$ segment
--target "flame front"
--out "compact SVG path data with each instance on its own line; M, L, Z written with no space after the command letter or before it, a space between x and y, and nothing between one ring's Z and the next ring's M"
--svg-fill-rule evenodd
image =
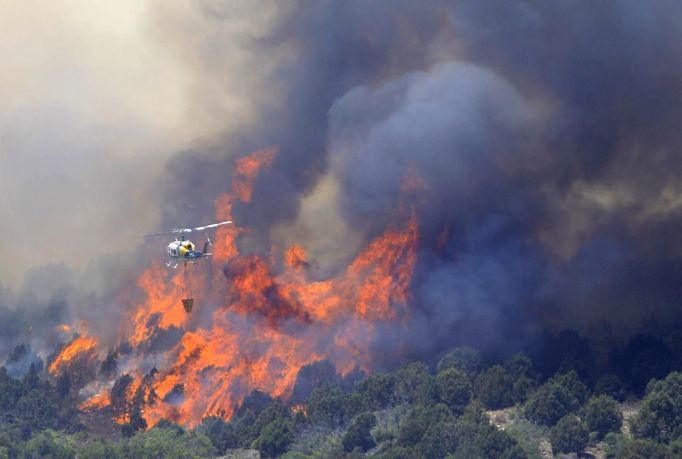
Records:
M245 230L237 226L218 227L214 239L211 266L193 267L191 281L197 288L199 308L204 308L202 321L185 313L179 303L183 293L182 273L168 274L156 263L139 276L138 283L146 298L133 308L130 320L121 324L121 336L133 347L131 361L142 360L154 353L154 340L173 329L182 334L177 343L157 357L161 370L145 376L138 372L126 393L128 397L144 400L142 413L150 426L164 418L189 426L195 425L208 415L216 415L229 418L243 398L255 388L286 399L292 392L298 370L304 365L328 358L343 375L358 367L368 372L372 366L369 349L378 322L400 323L406 315L419 235L416 216L412 212L400 225L392 226L369 244L339 276L321 281L312 281L305 251L301 246L293 246L279 256L240 253L235 242ZM273 161L276 149L259 151L238 161L231 191L215 199L215 215L218 220L232 219L232 205L250 203L254 180L258 172ZM86 408L100 407L109 401L100 393L81 407ZM51 365L56 368L73 354L71 342ZM119 421L125 421L130 413L118 413ZM94 349L98 344L90 337L87 345Z
M98 343L95 338L84 335L74 338L72 341L65 345L57 356L50 364L47 371L53 376L60 374L63 370L72 366L75 361L86 359L91 360L96 358Z

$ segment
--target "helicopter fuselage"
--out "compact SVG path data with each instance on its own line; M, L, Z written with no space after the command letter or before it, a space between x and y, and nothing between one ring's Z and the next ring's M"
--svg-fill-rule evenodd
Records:
M204 252L195 250L195 244L188 240L183 240L181 241L174 241L168 244L167 249L167 253L170 258L183 261L193 261L204 257L209 254L205 251Z

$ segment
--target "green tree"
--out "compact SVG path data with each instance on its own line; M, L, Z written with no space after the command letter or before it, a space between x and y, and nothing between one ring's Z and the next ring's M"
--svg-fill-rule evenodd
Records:
M625 385L620 378L613 374L601 375L595 384L594 391L595 395L607 395L618 401L624 401L627 393Z
M522 448L506 432L502 431L491 425L490 420L483 410L483 406L478 402L472 402L465 410L462 416L456 420L453 433L455 439L449 439L449 449L456 445L454 452L447 456L456 459L479 458L494 458L517 459L525 457Z
M373 457L380 459L427 459L413 447L392 446L387 450Z
M313 390L307 404L308 415L311 421L316 424L322 423L334 428L344 423L344 395L340 388L326 384Z
M618 432L622 424L622 414L616 401L609 396L601 395L590 399L582 409L581 414L591 432L597 432L597 439L601 439L609 432Z
M418 449L425 458L437 458L444 457L449 453L456 451L458 441L455 434L456 430L456 424L454 420L448 419L433 423L428 427L417 445Z
M549 380L549 383L557 384L565 389L571 397L570 409L574 411L578 409L587 399L589 395L589 389L579 378L575 371L572 370L565 373L561 373L554 376Z
M147 431L136 434L125 443L123 453L124 457L130 457L148 459L178 459L201 458L213 456L216 452L208 438L195 432L185 432L184 429L170 428L153 428Z
M671 459L679 457L669 455L667 448L662 444L649 440L636 439L625 442L622 446L615 454L615 459Z
M264 457L276 457L284 453L293 439L293 429L290 421L280 418L278 418L264 427L255 441L253 445L260 453Z
M512 390L512 397L515 403L524 402L534 384L534 382L537 377L532 368L532 363L528 357L522 354L516 354L504 363L504 367L514 380Z
M27 441L23 448L23 456L29 458L54 459L70 459L75 458L76 454L75 448L63 437L55 431L47 430L37 434Z
M559 420L571 411L573 406L577 403L564 387L553 383L547 383L539 388L527 401L523 408L524 416L531 421L549 426L556 424Z
M554 452L560 452L564 453L579 452L583 450L587 445L589 440L589 432L587 426L577 417L573 415L564 416L551 430L550 435L550 441Z
M437 373L450 368L459 369L472 378L483 369L483 360L480 351L470 347L463 346L455 348L448 352L437 364Z
M286 421L291 421L291 411L278 399L270 402L258 415L253 427L256 435L259 435L265 426L278 419L282 419Z
M521 353L517 353L506 361L505 360L504 366L508 373L517 378L521 376L525 376L529 378L533 378L532 362L528 357Z
M682 457L682 440L676 440L669 443L668 448L668 453L671 458L678 458Z
M662 442L668 442L682 438L682 373L672 372L663 381L654 381L648 385L647 392L639 412L632 422L632 428L634 435L640 438L646 438Z
M426 404L433 403L437 398L437 390L433 376L429 372L428 366L421 362L413 362L402 367L396 374L396 385L395 390L397 398L401 401L411 404Z
M449 422L454 421L452 414L446 405L440 404L433 406L425 406L419 405L412 407L401 421L398 434L397 444L401 446L413 446L419 443L429 427L440 422Z
M9 376L5 367L0 367L0 409L4 412L13 409L21 395L21 389L19 381Z
M359 447L362 451L366 451L376 445L369 431L376 425L376 418L374 414L370 413L363 413L356 417L350 425L342 438L342 444L345 451L350 452Z
M246 397L245 397L235 414L236 417L242 417L249 413L253 414L254 419L260 412L271 403L273 399L268 394L258 390L254 390Z
M455 368L449 368L440 371L436 377L436 383L439 400L446 404L455 414L461 413L466 405L468 404L471 398L471 385L468 378L464 372Z
M648 335L637 335L628 342L622 353L620 365L623 369L626 380L636 393L640 393L644 390L651 379L661 379L665 377L670 370L673 359L673 354L661 338Z
M236 434L233 425L224 421L222 418L213 416L203 419L201 424L197 428L197 432L207 436L219 454L224 454L227 449L237 448L239 444L239 439Z
M325 384L332 385L337 385L341 383L341 379L337 373L334 364L327 360L323 360L303 366L299 369L291 398L290 403L295 404L303 403L310 395L313 390Z
M476 377L473 387L475 396L489 409L499 409L513 405L515 401L514 392L514 379L501 365L494 365Z
M230 423L230 427L233 429L234 435L237 439L237 446L243 448L249 448L254 440L256 439L259 433L254 426L256 422L256 414L251 411L246 411L241 416L233 418Z
M85 445L78 450L78 459L122 459L124 458L123 454L115 444L111 442L103 440L99 440L92 442Z
M358 381L355 385L355 391L360 394L364 401L365 405L368 410L378 410L386 408L395 400L395 386L396 382L395 378L392 374L384 373L372 375Z

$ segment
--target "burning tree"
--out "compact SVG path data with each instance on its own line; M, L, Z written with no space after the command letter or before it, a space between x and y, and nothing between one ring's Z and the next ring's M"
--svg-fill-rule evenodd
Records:
M209 269L195 271L193 282L204 287L197 292L197 301L204 310L196 312L203 320L195 319L178 307L183 281L181 274L167 274L156 263L139 276L138 285L143 293L143 299L129 308L131 316L120 324L121 338L130 348L112 357L101 377L115 376L123 359L134 370L116 380L109 397L99 394L82 406L92 408L109 403L119 421L129 424L138 413L150 426L165 418L192 427L208 416L230 417L247 394L256 388L286 400L291 396L298 371L303 366L326 359L343 375L359 369L370 370L373 364L370 349L377 328L383 323L401 325L406 318L410 284L415 263L419 232L415 213L402 205L400 219L378 236L336 278L312 280L304 248L297 245L285 251L281 266L276 253L266 257L256 253L241 254L237 245L238 236L249 230L236 226L218 228L213 242L214 254ZM215 217L222 220L232 220L232 205L250 203L254 177L274 160L276 149L257 151L237 161L231 191L215 199ZM84 336L65 346L51 366L56 371L78 358L91 359L104 344L91 337ZM160 361L159 370L145 374L141 369L145 360Z

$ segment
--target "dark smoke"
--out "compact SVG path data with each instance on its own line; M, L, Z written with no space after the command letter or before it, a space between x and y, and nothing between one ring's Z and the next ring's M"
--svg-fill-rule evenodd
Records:
M681 183L682 111L682 6L679 2L495 1L368 1L283 2L270 31L244 36L239 46L249 57L249 72L263 93L253 92L256 118L246 118L238 130L228 130L235 120L225 120L226 134L202 140L172 158L157 186L163 190L161 228L197 224L213 220L213 198L228 189L234 157L272 145L280 150L272 166L257 177L252 204L234 208L240 226L254 229L243 241L245 252L269 252L275 228L290 229L299 218L321 226L328 219L301 215L302 205L326 179L338 184L338 195L322 195L324 205L366 243L396 219L405 180L413 177L420 185L412 202L420 221L421 245L412 290L410 329L383 329L376 353L401 347L420 357L459 343L495 346L512 342L519 347L541 330L571 327L593 332L606 321L620 335L635 333L645 317L665 321L675 316L682 293L682 187ZM100 324L102 311L115 317L133 278L105 262L106 269L94 269L106 292L89 298L81 280L69 279L59 284L77 286L33 299L26 292L7 300L0 294L0 313L16 326L3 335L7 347L21 340L26 327L44 317L45 330L79 316ZM200 49L187 51L195 42L167 41L166 47L188 57L197 85L222 88L226 41L221 33L240 9L221 1L194 5L185 17L156 25L171 36L183 18L199 37ZM297 308L283 304L282 311L294 316ZM100 330L114 339L118 330ZM321 271L342 270L342 263ZM151 8L150 17L164 16Z
M478 1L434 2L297 2L281 17L270 35L249 44L251 51L262 60L285 46L292 52L265 80L280 88L282 105L261 106L261 116L236 136L218 140L211 151L182 153L170 166L183 165L174 176L168 196L214 195L227 187L232 156L274 144L280 152L272 169L257 179L253 205L236 211L245 226L255 226L263 251L273 225L295 220L302 199L311 194L323 176L333 177L340 187L339 202L342 218L369 240L391 222L400 203L401 187L407 176L416 175L424 185L415 203L423 241L413 288L414 319L408 332L385 331L420 355L464 341L487 345L523 340L543 328L577 327L588 330L605 318L623 335L635 331L644 317L670 318L682 295L680 162L682 98L682 6L672 1L642 2ZM194 210L197 218L210 218L210 202L197 207L175 206L166 212L166 221L177 221L179 213ZM219 28L220 15L210 18Z

